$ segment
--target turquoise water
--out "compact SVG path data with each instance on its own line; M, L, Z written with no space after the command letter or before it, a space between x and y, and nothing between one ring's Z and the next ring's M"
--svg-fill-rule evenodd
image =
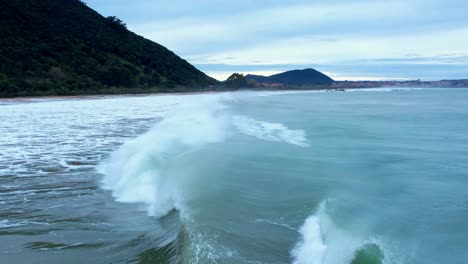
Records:
M342 93L310 92L257 93L245 92L220 94L100 98L73 100L3 101L0 106L0 148L0 263L216 263L324 263L466 263L468 241L468 89L377 89Z

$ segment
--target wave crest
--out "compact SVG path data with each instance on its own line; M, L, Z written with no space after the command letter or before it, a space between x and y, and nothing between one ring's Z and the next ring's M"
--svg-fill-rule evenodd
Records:
M324 217L325 202L320 204L317 213L307 218L304 224L299 231L301 235L302 239L296 246L293 250L292 254L294 258L293 264L322 264L324 259L327 247L324 236L321 223L321 218L320 216Z
M126 143L113 153L108 161L100 166L99 170L104 176L102 180L102 188L111 191L117 201L125 203L137 203L144 204L149 215L159 217L164 215L174 208L181 209L181 197L178 186L179 182L178 175L168 175L171 166L182 166L176 162L179 156L205 145L223 141L225 137L226 119L220 111L224 108L217 97L199 98L197 103L187 104L177 109L170 115L165 118L146 133L141 136Z
M382 243L373 239L365 239L361 236L338 228L327 213L327 201L323 201L319 206L315 214L308 217L299 231L301 235L301 239L291 252L293 259L293 264L341 264L345 263L356 264L380 264L384 263L384 253L388 253L383 248Z

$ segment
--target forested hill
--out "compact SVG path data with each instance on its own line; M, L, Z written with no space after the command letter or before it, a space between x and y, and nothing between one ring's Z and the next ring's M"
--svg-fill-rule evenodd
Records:
M217 83L214 79L207 76L163 46L130 32L122 21L115 17L105 18L78 0L0 0L0 97L40 95L64 95L135 92L162 92L200 90Z

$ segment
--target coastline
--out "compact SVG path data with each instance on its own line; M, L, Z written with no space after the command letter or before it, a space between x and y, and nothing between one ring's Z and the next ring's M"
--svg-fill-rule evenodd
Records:
M128 97L130 96L135 97L158 96L182 95L209 94L227 92L229 91L201 91L199 92L185 92L163 93L136 93L114 94L106 94L84 95L72 95L66 96L68 95L36 96L12 97L0 97L0 102L5 101L28 101L40 99L45 99L45 100L49 99L53 100L72 99L80 100L78 99L96 99L109 98Z
M210 91L201 91L179 92L164 92L134 93L112 94L104 94L82 95L60 95L32 96L10 97L0 97L0 101L26 101L40 99L58 99L56 100L65 99L98 99L105 98L122 97L131 96L135 97L158 96L185 95L210 94L232 92L240 91L255 92L285 92L292 91L290 92L309 91L316 91L337 90L329 87L325 88L296 89L247 89L226 90ZM348 89L354 89L353 87Z
M389 86L365 87L338 87L334 86L328 87L318 87L302 88L295 87L291 89L286 88L280 89L263 89L267 87L252 89L220 90L216 91L201 91L179 92L166 92L134 93L112 94L75 95L58 95L36 96L6 97L0 97L0 102L16 102L20 101L27 102L31 102L42 99L47 100L58 100L69 99L73 100L88 99L117 98L122 97L136 97L159 96L186 95L213 94L242 91L249 92L270 92L274 93L295 92L313 91L334 92L345 92L349 90L385 89L386 88L409 88L428 89L432 88L447 89L459 89L468 88L468 87L452 87L430 86L397 86L387 85Z

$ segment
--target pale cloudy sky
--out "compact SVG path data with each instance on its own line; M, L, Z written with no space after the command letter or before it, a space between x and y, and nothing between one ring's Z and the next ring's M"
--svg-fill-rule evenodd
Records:
M349 79L447 79L468 78L468 0L330 0L326 1L304 0L240 0L232 1L210 0L87 0L88 5L105 16L114 15L126 22L130 30L165 46L213 77L223 79L233 72L271 74L287 70L312 67L324 72L337 80Z

